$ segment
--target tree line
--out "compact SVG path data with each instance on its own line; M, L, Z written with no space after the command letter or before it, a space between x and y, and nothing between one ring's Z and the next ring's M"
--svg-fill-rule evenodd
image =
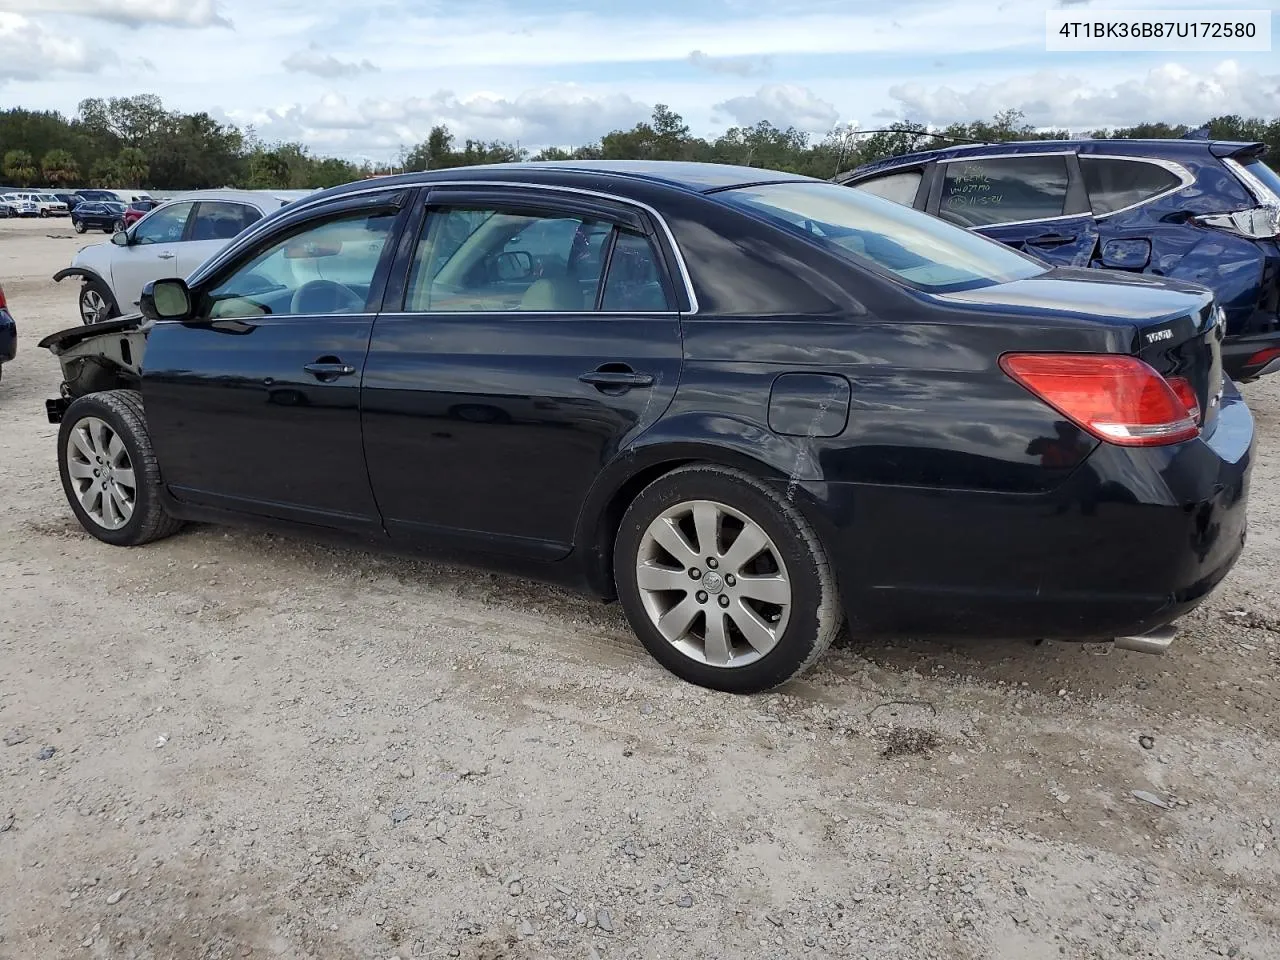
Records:
M83 100L72 119L55 112L12 108L0 112L0 174L7 185L133 187L159 190L234 187L257 189L318 189L372 175L531 159L651 159L719 162L771 168L827 179L870 160L955 142L1066 138L1069 130L1036 130L1014 109L990 119L932 129L914 123L895 123L880 131L862 131L846 124L816 138L790 127L784 129L765 122L731 128L714 139L694 137L682 117L663 104L656 106L650 119L573 149L553 147L534 153L505 141L458 140L445 124L433 127L425 141L402 150L394 162L382 165L358 164L341 158L318 156L299 142L264 143L253 130L218 121L206 112L186 113L167 109L157 95ZM1194 131L1218 139L1268 142L1268 163L1280 169L1280 119L1217 116L1198 126L1150 123L1122 129L1093 131L1089 136L1178 138Z

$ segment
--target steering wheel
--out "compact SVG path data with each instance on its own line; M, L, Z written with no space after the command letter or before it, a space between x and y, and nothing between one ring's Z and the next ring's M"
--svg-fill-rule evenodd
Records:
M296 290L291 299L290 310L292 315L362 312L365 308L366 299L344 285L335 281L321 279L306 282Z

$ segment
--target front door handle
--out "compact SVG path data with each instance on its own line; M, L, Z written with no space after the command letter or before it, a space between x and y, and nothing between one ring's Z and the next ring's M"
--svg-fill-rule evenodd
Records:
M321 358L314 362L305 364L303 369L323 382L329 382L343 376L348 376L356 373L356 368L335 358Z
M157 258L163 260L169 260L175 258L175 254L169 253L163 253L159 254Z
M599 369L592 372L584 374L578 378L581 382L593 385L603 391L611 390L622 391L635 387L651 387L654 382L654 376L636 372L629 369Z

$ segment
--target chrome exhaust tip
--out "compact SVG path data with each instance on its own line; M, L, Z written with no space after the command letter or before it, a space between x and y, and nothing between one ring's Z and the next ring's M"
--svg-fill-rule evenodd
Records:
M1163 654L1168 650L1176 636L1176 632L1173 626L1168 625L1141 635L1118 637L1113 641L1116 648L1137 652L1151 654Z

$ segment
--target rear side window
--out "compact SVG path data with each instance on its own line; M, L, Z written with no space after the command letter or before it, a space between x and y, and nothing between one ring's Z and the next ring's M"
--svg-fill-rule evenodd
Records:
M612 312L662 312L674 310L667 288L663 281L664 274L659 265L658 253L649 239L638 234L619 232L611 255L603 293L602 310Z
M856 188L907 206L913 206L922 178L922 172L917 170L895 173L865 181L856 184Z
M201 202L198 207L191 237L193 241L231 239L252 223L261 218L260 212L254 208L245 204L224 202Z
M1080 164L1093 213L1099 215L1110 213L1144 202L1179 186L1182 181L1175 174L1155 164L1134 160L1080 156Z
M1069 181L1066 158L1059 156L1026 156L952 162L946 163L938 216L962 226L976 227L1057 217L1064 213Z

